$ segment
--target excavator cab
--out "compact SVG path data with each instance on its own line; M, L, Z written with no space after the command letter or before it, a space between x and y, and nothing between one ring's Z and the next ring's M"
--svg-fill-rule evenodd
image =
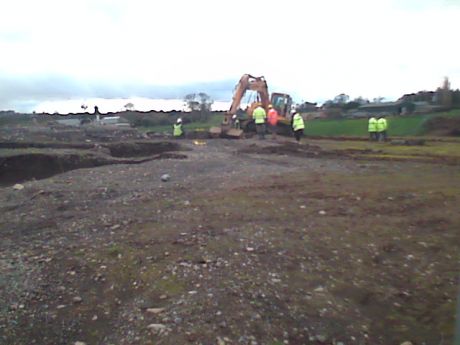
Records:
M290 95L282 93L272 93L271 98L271 103L273 107L277 110L279 116L287 119L290 120L290 112L292 105L292 99Z

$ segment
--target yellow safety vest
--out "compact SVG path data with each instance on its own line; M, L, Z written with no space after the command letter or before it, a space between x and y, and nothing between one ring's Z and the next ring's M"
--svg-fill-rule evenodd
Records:
M174 124L173 127L173 136L181 136L183 132L182 129L182 124Z
M266 113L264 109L261 107L257 107L253 112L253 117L256 125L257 124L264 124L265 122L266 117Z
M368 131L371 132L376 132L377 130L377 119L373 117L369 119L368 127Z
M300 130L305 128L304 122L302 116L299 114L295 114L293 120L293 130L295 131Z
M377 125L377 132L382 132L386 130L386 120L382 118L380 118L379 120L378 118Z

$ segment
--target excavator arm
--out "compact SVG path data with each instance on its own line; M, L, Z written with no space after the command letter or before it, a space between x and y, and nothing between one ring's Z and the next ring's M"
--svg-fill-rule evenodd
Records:
M259 77L255 77L249 74L244 74L240 79L234 90L232 101L230 108L225 114L223 121L220 127L211 127L210 132L211 136L216 137L224 135L225 137L236 138L240 138L243 132L242 129L231 128L231 120L233 115L236 114L241 104L242 99L248 90L257 92L259 102L252 103L246 111L249 119L240 120L243 128L247 125L251 123L252 114L254 109L260 104L268 113L268 108L271 101L266 80L263 76Z
M258 94L263 107L267 110L269 105L270 101L267 83L263 76L259 77L255 77L248 74L244 74L236 86L232 101L231 107L227 112L224 118L224 125L229 124L232 115L236 114L241 104L241 102L247 90L256 91ZM251 118L253 109L252 109L247 113Z

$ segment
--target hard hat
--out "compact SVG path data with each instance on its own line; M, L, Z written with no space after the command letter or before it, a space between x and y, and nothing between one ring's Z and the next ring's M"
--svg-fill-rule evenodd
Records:
M274 105L270 104L269 103L268 108L272 109L270 108L273 108L273 106Z
M234 119L236 119L237 115L235 114L231 117Z
M177 121L177 123L182 123L182 119L180 118L178 118Z

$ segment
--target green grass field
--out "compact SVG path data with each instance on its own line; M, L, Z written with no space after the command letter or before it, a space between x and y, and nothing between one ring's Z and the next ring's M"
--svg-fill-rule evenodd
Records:
M184 124L185 131L207 130L211 127L216 126L220 126L223 120L223 115L219 114L215 114L210 117L207 122L196 122ZM151 132L149 131L158 132L172 132L172 125L164 125L162 126L140 127L137 128L143 132Z
M316 136L367 136L367 119L318 119L316 120L311 120L306 123L306 129L305 131L307 135ZM460 110L457 109L447 112L400 117L391 116L387 118L389 127L388 132L390 136L418 136L426 134L426 129L424 128L424 124L428 119L441 116L446 117L460 117Z
M367 137L367 119L318 119L306 121L306 135L313 136L339 136L362 137ZM427 134L424 124L428 119L441 116L446 117L460 117L460 108L447 112L399 117L392 116L387 118L389 126L388 132L390 136L419 136ZM211 116L209 120L205 122L195 122L183 125L186 131L197 130L207 130L211 127L220 125L223 119L223 115L220 114ZM143 132L153 131L158 132L168 132L172 131L172 126L164 126L138 127Z

